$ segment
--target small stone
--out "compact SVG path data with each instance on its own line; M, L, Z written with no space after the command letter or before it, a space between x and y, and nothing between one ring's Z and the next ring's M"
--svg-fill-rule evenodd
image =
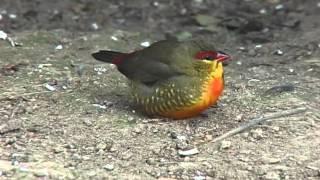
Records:
M231 142L229 141L222 140L224 141L221 141L220 145L220 149L229 149L231 146Z
M37 177L44 177L49 175L47 170L45 169L41 169L43 170L38 170L34 172L34 175Z
M0 30L0 39L5 40L8 38L7 32L6 34L4 31Z
M105 164L107 165L103 166L103 168L109 171L112 171L114 169L114 165L112 164Z
M266 14L267 13L266 9L262 9L258 12L261 14Z
M129 118L128 116L128 121L131 122L135 120L135 118L131 116Z
M280 10L284 8L284 5L282 4L280 4L276 6L275 7L276 10Z
M110 38L115 41L116 41L120 40L115 36L111 36Z
M178 153L180 156L189 156L194 155L199 153L199 150L196 148L192 148L194 149L186 150L179 150Z
M133 132L137 134L141 134L142 130L138 127L137 127L133 129Z
M96 23L92 23L91 26L93 30L98 30L99 28L98 24Z
M146 42L142 42L140 45L144 47L149 47L150 46L150 42L148 41L144 41Z
M243 114L238 114L235 118L236 121L238 121L242 120L243 116Z
M97 173L93 170L92 170L88 172L87 171L87 175L90 177L96 176Z
M146 161L147 164L150 165L155 165L156 164L156 160L153 158L148 158Z
M281 56L285 53L281 50L279 49L277 50L276 50L274 54L277 55Z
M17 15L15 14L9 14L9 18L12 19L16 19L17 17Z
M253 130L251 132L253 138L258 139L262 139L263 135L263 130L260 128Z
M270 172L267 172L265 176L264 176L266 180L280 180L281 179L279 174L273 171L268 171Z
M72 159L75 160L81 160L83 158L78 154L76 153L72 155Z
M88 155L86 155L81 158L85 161L91 160L90 159L92 158Z
M261 44L257 44L255 47L255 49L259 49L263 47L262 46Z
M291 73L295 72L294 71L294 69L290 68L289 71Z
M63 152L65 150L61 147L56 147L52 150L55 151L53 152L57 154Z
M99 143L96 147L97 150L105 150L107 146L107 144L105 143Z
M46 83L44 86L44 87L50 91L55 91L57 89L55 87L50 85Z
M267 164L275 164L280 162L282 160L278 158L274 158L270 157L272 158L266 157L264 157L262 161Z
M63 48L64 47L60 44L61 45L58 45L54 48L57 50L62 50Z
M205 140L208 141L212 141L213 140L213 136L209 134L206 134L205 136Z
M194 180L205 180L207 178L204 176L199 175L201 176L194 176Z

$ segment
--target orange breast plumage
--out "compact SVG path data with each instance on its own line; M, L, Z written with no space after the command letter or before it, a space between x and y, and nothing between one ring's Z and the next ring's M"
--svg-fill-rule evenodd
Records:
M181 79L177 79L157 85L157 87L148 89L140 84L133 84L133 94L135 98L136 103L143 107L145 111L149 114L155 114L175 119L179 119L191 117L197 115L206 109L211 105L217 101L222 92L224 85L222 74L223 74L222 63L215 63L213 64L208 64L210 68L204 76L200 78Z

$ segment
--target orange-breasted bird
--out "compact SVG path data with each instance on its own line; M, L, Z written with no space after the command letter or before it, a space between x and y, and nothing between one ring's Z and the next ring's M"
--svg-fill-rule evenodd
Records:
M164 40L154 43L149 47L130 53L126 53L102 50L91 55L96 59L105 62L115 64L118 70L130 80L133 94L136 103L142 107L148 114L157 115L178 119L195 116L217 101L224 87L223 72L223 67L222 62L230 57L226 54L215 50L214 46L202 40L196 40L180 42L175 40Z

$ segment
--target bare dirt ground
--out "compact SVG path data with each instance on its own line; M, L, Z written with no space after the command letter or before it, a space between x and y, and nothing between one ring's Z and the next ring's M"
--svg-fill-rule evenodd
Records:
M320 179L320 20L320 4L317 0L301 1L297 0L287 1L276 0L244 1L233 0L227 1L212 0L174 1L149 1L145 0L123 1L90 1L86 0L62 1L18 1L2 0L0 8L0 29L8 33L17 42L23 44L12 48L8 42L0 39L0 179L197 179ZM233 57L225 68L225 90L218 103L198 117L177 121L161 118L150 118L140 112L131 102L126 80L112 65L96 63L89 54L99 49L109 49L127 51L141 48L142 42L153 42L170 36L180 39L205 38ZM252 129L217 143L209 141L253 118L295 108L306 107L306 112L265 122ZM197 154L184 156L180 153L190 149L199 150Z

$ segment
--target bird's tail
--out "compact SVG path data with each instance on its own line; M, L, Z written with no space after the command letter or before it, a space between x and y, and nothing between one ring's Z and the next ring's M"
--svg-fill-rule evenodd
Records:
M98 52L92 54L92 55L95 59L103 62L110 63L117 65L121 64L121 62L130 54L124 53L113 51L109 51L103 50Z

